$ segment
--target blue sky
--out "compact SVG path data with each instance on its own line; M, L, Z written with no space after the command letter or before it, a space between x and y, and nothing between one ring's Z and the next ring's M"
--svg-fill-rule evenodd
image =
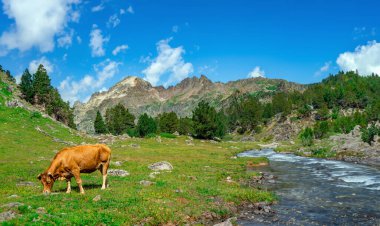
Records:
M127 75L135 75L145 79L156 85L172 85L189 76L204 74L212 80L225 82L249 77L264 76L270 78L279 78L301 83L308 83L320 81L330 73L335 73L339 70L359 70L361 74L380 73L380 43L378 43L380 32L379 1L362 0L330 1L320 0L312 1L290 0L286 1L274 0L251 1L247 0L208 0L179 1L167 0L156 1L148 0L108 0L98 1L64 0L37 0L21 1L2 0L2 12L0 16L0 64L11 71L13 75L20 76L24 69L29 68L32 72L40 62L47 67L54 86L58 87L64 99L72 101L78 100L85 101L93 92L107 89Z

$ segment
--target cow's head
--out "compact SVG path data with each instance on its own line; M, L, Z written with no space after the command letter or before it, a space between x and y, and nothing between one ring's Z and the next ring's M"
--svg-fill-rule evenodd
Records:
M51 193L51 190L55 181L54 177L53 176L50 172L45 172L43 173L38 175L37 179L40 180L43 185L43 192L44 194L48 194Z

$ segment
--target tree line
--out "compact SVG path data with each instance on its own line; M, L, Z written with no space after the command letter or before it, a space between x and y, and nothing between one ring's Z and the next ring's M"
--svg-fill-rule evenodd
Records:
M227 99L228 104L219 111L208 103L201 101L192 113L192 117L186 118L180 118L173 112L163 113L154 118L146 114L140 115L135 126L135 117L126 109L122 105L118 105L106 111L104 123L99 111L95 121L95 128L98 133L109 132L113 134L127 133L134 136L145 136L149 134L161 132L172 133L176 131L182 134L190 134L196 137L211 139L217 137L222 138L228 131L243 134L259 133L275 115L279 116L280 121L285 120L288 115L296 115L291 120L301 120L306 117L310 117L313 112L316 122L314 126L301 132L300 137L306 145L310 144L310 138L315 139L325 138L329 133L348 133L357 125L362 126L365 135L370 133L369 137L373 137L374 129L366 132L368 123L380 120L380 80L379 75L361 76L356 72L340 72L335 75L331 75L319 83L308 85L304 91L275 92L262 94L270 97L268 101L263 101L263 96L236 92ZM355 110L351 115L345 115L340 112L350 108ZM100 124L102 129L98 130Z
M19 85L19 88L21 92L21 97L31 104L41 106L47 114L53 117L57 120L63 123L72 128L76 128L74 121L73 109L70 107L69 102L65 102L61 97L57 89L51 85L51 80L46 70L42 64L40 64L36 72L32 75L26 68L21 77L21 81ZM11 80L15 82L15 79Z
M219 112L207 102L201 101L194 110L191 118L187 117L179 118L175 112L165 112L155 117L152 117L145 113L139 116L136 123L135 116L128 111L122 104L118 104L115 106L106 110L104 119L98 110L94 123L95 132L98 134L109 133L116 135L127 134L134 137L141 137L152 136L158 133L164 133L171 134L176 133L183 135L191 135L198 138L211 139L220 138L224 136L227 130L225 116L220 110Z

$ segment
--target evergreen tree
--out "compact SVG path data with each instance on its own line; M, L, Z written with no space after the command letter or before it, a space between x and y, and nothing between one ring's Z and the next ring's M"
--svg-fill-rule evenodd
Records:
M106 124L109 131L110 132L115 135L119 135L127 132L129 129L134 128L135 124L134 125L135 116L130 113L128 109L127 109L120 103L115 106L106 110Z
M95 133L99 134L103 134L108 132L107 129L107 128L104 121L102 116L98 110L97 113L94 123Z
M214 138L216 136L216 132L218 128L217 123L217 113L215 109L216 108L211 107L207 102L203 101L201 101L198 105L193 112L193 117L192 117L194 129L195 136L199 138L210 139Z
M6 70L6 75L9 80L15 83L16 83L16 80L15 79L11 74L9 70Z
M178 118L176 113L174 112L170 112L168 113L164 112L163 114L159 115L158 120L159 132L173 133L177 131L178 131Z
M34 92L33 87L33 83L32 76L29 72L28 69L25 69L24 73L23 73L21 78L21 82L19 86L24 99L29 102L32 103L33 103Z
M40 64L35 74L34 73L33 84L33 88L35 95L34 97L35 99L34 103L41 105L45 105L48 101L50 92L52 89L51 85L51 81L48 75L46 70L42 64Z
M145 113L139 116L137 127L137 132L139 133L140 137L144 137L149 134L152 134L157 132L157 126L155 120L151 117Z
M191 118L185 117L179 119L178 128L178 132L182 135L188 135L193 134L193 122Z
M215 133L216 137L223 138L225 136L227 129L227 122L228 120L226 116L223 112L224 111L219 111L216 117L217 129Z

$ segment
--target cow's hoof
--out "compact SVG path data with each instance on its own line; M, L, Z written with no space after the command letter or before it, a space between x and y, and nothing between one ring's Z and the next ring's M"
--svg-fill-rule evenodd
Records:
M67 194L70 194L72 192L70 191L66 191Z
M107 188L103 187L102 186L101 190L105 190Z

